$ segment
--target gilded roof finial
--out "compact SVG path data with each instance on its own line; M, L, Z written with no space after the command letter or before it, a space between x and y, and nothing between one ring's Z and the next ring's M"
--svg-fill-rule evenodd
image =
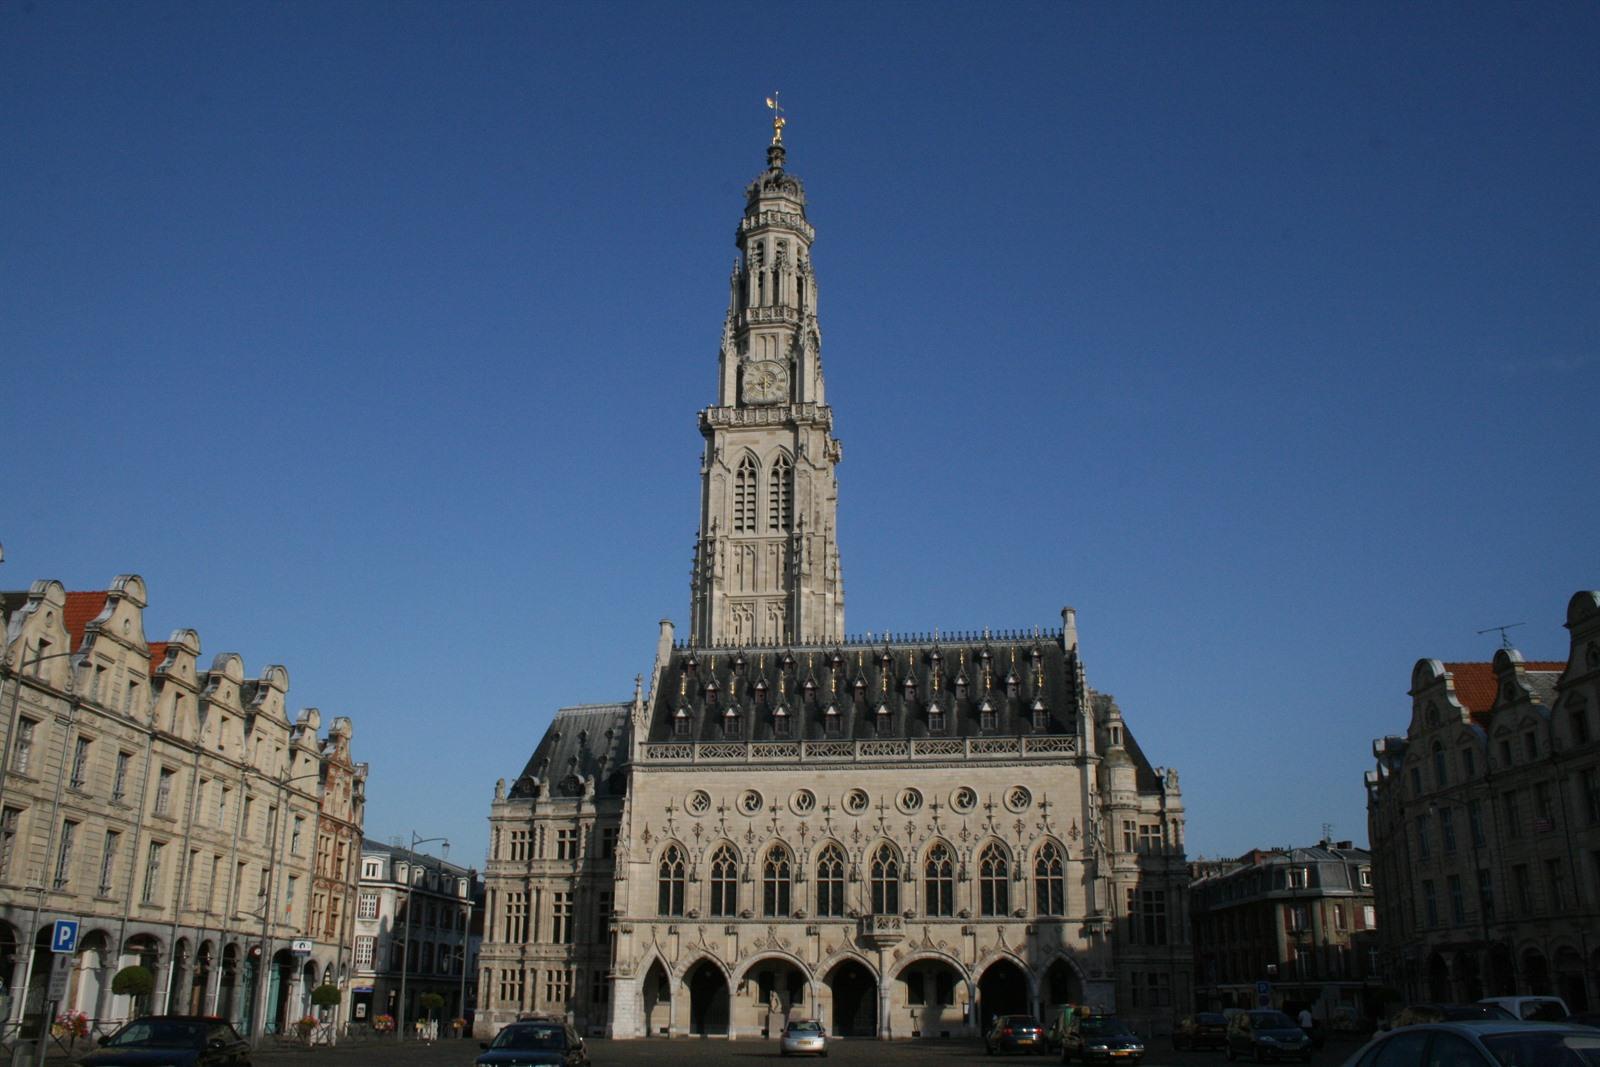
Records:
M766 106L773 111L773 130L772 145L781 146L783 141L782 134L783 128L786 124L782 106L778 99L779 95L777 90L770 96L766 97Z

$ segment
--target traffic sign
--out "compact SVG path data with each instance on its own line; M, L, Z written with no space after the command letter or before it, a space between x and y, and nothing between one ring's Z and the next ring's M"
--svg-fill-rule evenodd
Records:
M70 954L75 952L79 929L79 922L75 920L63 920L54 921L51 944L51 952Z
M1255 983L1255 992L1259 995L1266 995L1270 994L1271 987L1269 981L1261 980Z
M300 955L310 955L312 951L313 943L311 939L297 939L292 942L291 950L293 954Z
M58 1003L65 999L73 961L69 956L59 955L54 958L48 986L47 1000Z

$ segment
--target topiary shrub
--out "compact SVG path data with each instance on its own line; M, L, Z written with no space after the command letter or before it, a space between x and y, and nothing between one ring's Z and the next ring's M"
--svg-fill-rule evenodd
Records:
M335 1007L341 1002L341 992L337 987L330 984L324 984L313 989L311 993L311 1002L318 1007Z
M141 965L133 965L120 969L112 979L112 992L117 995L146 996L154 990L154 977L149 969Z
M444 1006L445 1000L441 994L430 992L421 995L418 999L418 1005L432 1016Z

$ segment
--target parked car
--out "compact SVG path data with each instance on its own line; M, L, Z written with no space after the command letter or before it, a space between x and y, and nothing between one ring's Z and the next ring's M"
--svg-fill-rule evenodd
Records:
M478 1067L587 1067L588 1057L584 1042L574 1029L561 1021L543 1020L511 1023L502 1028L492 1042L480 1042L480 1048L484 1050L475 1061Z
M1283 1012L1270 1009L1255 1009L1240 1012L1230 1020L1225 1051L1230 1062L1242 1056L1258 1061L1296 1059L1309 1063L1312 1053L1312 1038Z
M817 1019L789 1020L782 1032L780 1039L780 1053L784 1056L799 1054L813 1054L825 1057L828 1055L825 1029Z
M1400 1009L1388 1020L1387 1029L1423 1023L1486 1020L1509 1020L1517 1018L1499 1005L1480 1003L1461 1004L1415 1004Z
M1028 1015L996 1015L984 1039L986 1053L1024 1052L1041 1053L1047 1051L1044 1029L1036 1019Z
M1174 1026L1172 1041L1174 1050L1207 1048L1222 1049L1226 1047L1227 1019L1220 1013L1203 1012L1181 1017Z
M1444 1067L1494 1067L1593 1067L1600 1064L1600 1030L1586 1027L1512 1020L1479 1020L1460 1022L1422 1023L1403 1027L1375 1037L1345 1061L1344 1067Z
M1513 1017L1525 1020L1542 1021L1561 1021L1569 1018L1572 1013L1563 999L1557 996L1539 995L1527 996L1502 996L1483 998L1477 1003L1498 1005L1511 1013Z
M250 1046L227 1021L212 1017L174 1016L144 1016L133 1019L101 1041L98 1048L77 1062L90 1067L146 1067L157 1064L187 1067L249 1067Z
M1086 1063L1097 1062L1113 1062L1121 1064L1139 1064L1145 1053L1145 1046L1120 1019L1112 1015L1079 1015L1073 1017L1062 1037L1061 1062L1068 1063L1077 1058Z

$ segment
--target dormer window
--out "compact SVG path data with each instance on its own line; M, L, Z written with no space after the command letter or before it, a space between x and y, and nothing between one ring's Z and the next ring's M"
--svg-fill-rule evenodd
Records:
M885 734L892 728L892 717L890 712L886 705L880 704L877 709L876 716L877 729L880 734Z
M674 733L676 737L685 738L690 737L691 729L691 719L686 709L680 708L674 716Z
M756 700L759 704L765 702L767 693L767 686L764 679L757 683L754 690Z
M843 669L844 659L841 653L837 651L829 658L829 665L832 671L837 672Z
M1013 673L1008 673L1005 680L1006 691L1008 698L1016 698L1019 694L1020 685L1017 676Z
M1041 668L1041 651L1036 648L1032 650L1030 657L1032 668L1037 673Z
M810 701L814 696L816 688L814 681L808 677L803 686L803 695L805 700Z
M907 701L912 700L916 698L917 687L914 679L909 677L905 680L904 687L904 694Z
M707 686L705 690L705 701L708 706L716 706L719 694L719 688L713 680Z
M737 708L731 707L725 711L723 718L723 725L724 733L730 736L734 736L739 732L740 716Z
M994 731L997 727L997 716L994 708L989 701L985 699L979 708L980 718L980 726L983 731Z
M697 658L692 655L683 662L683 672L691 676L696 673L698 665Z
M1042 701L1035 699L1031 711L1033 728L1037 731L1045 731L1048 727L1049 719L1047 709Z
M966 700L968 688L968 682L964 674L957 678L955 685L955 694L958 700Z
M864 679L858 678L855 682L853 687L854 695L858 701L864 699L864 695L866 687Z
M824 714L824 726L825 734L830 737L840 737L842 726L841 716L836 706L830 704Z
M946 728L946 717L943 708L935 704L929 706L928 715L928 726L930 733L944 733Z
M790 734L790 718L787 712L782 706L774 711L773 722L773 736L779 738L788 738Z

